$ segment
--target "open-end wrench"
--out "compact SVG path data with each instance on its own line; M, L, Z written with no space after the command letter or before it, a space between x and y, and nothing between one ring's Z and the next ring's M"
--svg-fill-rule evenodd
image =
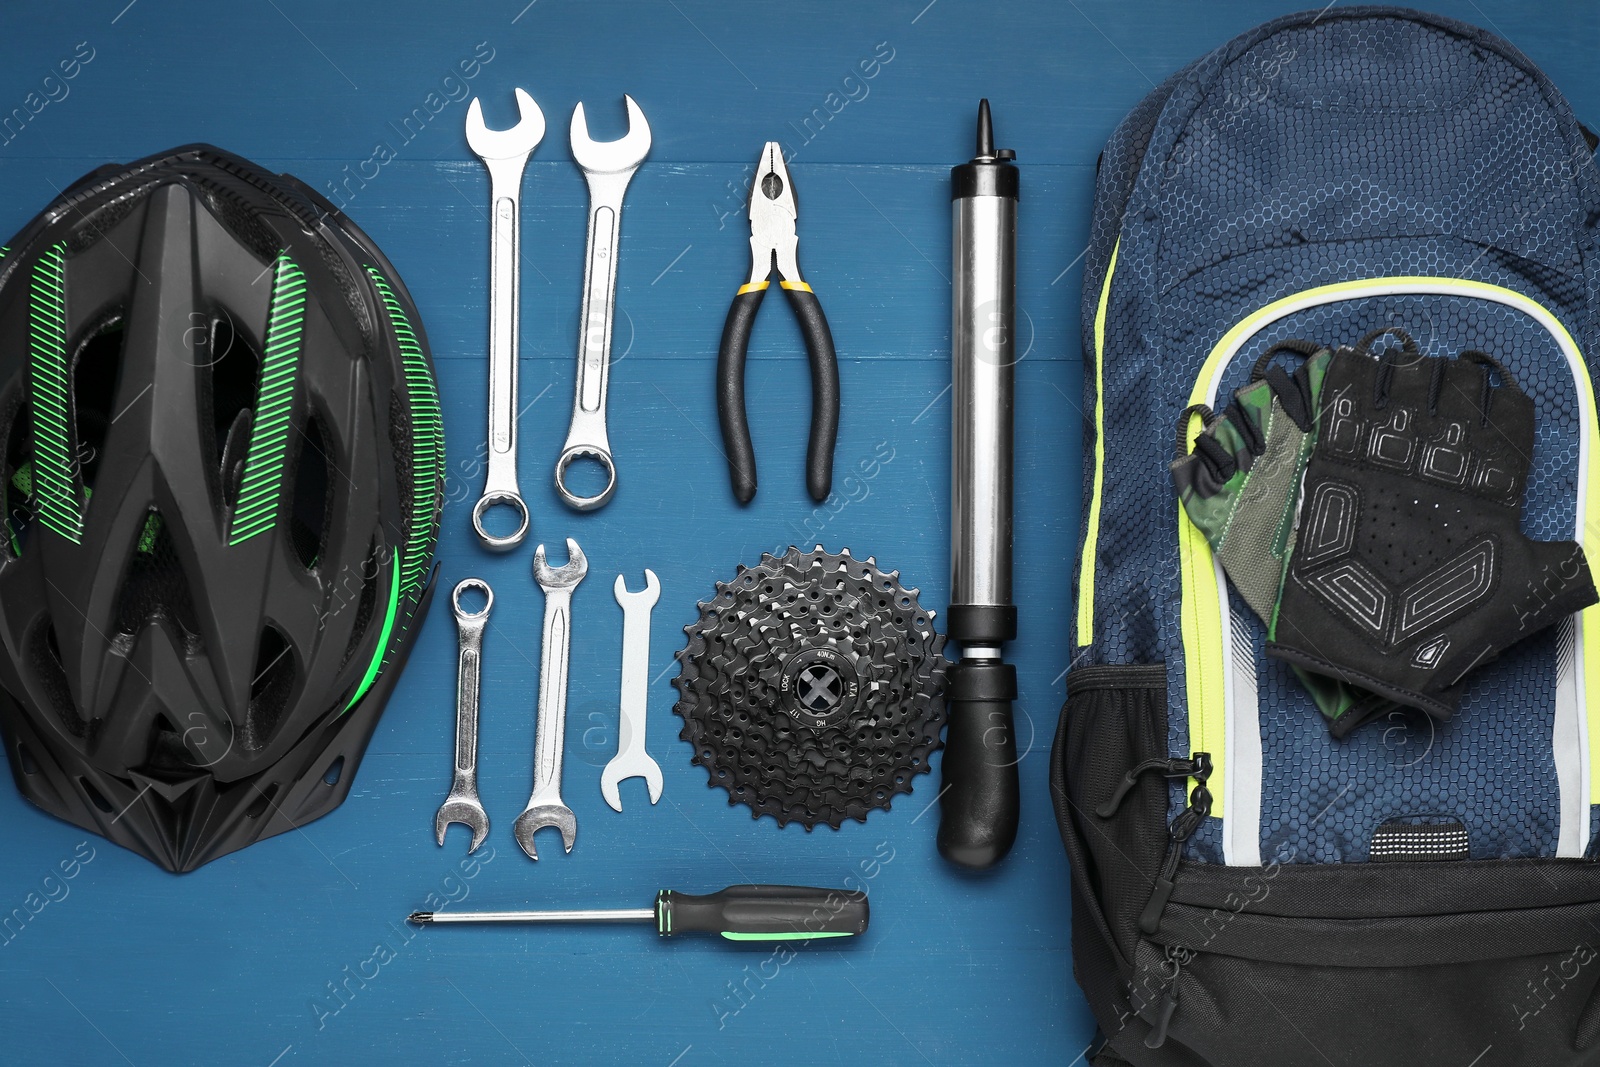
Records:
M663 789L663 776L659 766L646 750L646 726L649 679L650 612L659 599L660 587L656 574L646 568L646 588L638 593L628 591L624 576L618 575L614 584L614 596L624 612L623 656L621 678L619 736L618 752L602 771L601 790L606 803L617 812L622 811L619 782L638 776L645 779L651 804L658 803Z
M491 238L488 457L485 491L472 510L473 527L483 544L492 550L505 551L521 543L529 528L529 511L519 491L517 476L517 421L520 278L520 187L527 158L546 132L543 113L529 95L518 87L515 91L520 117L518 123L508 130L489 130L484 123L480 101L475 98L469 106L466 122L466 141L488 170L491 182ZM503 504L518 514L518 526L510 535L492 535L483 524L486 511Z
M439 846L444 844L448 825L459 822L472 830L469 854L481 845L489 830L489 820L479 797L477 779L477 749L482 649L482 640L493 602L493 591L485 581L469 577L457 584L452 595L452 605L458 628L459 644L455 762L453 782L448 796L436 815L436 835ZM461 607L462 592L480 589L486 598L484 606L477 612L467 612Z
M621 212L628 183L651 147L651 130L642 112L631 96L624 96L629 116L629 131L620 141L596 142L589 138L583 104L576 105L570 125L571 153L586 177L590 199L587 247L574 405L569 433L555 468L555 486L564 503L578 510L590 510L604 505L614 493L617 479L606 426L606 404ZM594 458L603 468L607 479L603 490L592 496L579 496L566 485L568 467L580 457Z
M533 574L545 597L535 747L534 786L528 805L514 823L514 837L528 856L536 861L535 833L541 828L558 827L567 853L572 850L577 830L575 814L563 803L560 794L569 666L572 592L587 572L587 560L575 540L566 538L570 561L558 569L547 566L544 545L537 546L533 561Z

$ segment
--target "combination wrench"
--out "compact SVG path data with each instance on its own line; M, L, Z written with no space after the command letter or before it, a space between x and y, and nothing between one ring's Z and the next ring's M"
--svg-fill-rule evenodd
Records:
M651 612L660 595L659 580L651 570L645 569L646 588L638 593L628 591L624 576L618 575L614 584L614 596L624 612L623 659L622 663L618 752L602 771L601 790L606 803L615 811L622 812L619 782L638 776L645 779L651 804L657 803L663 791L663 776L659 766L646 750L646 726L648 702L650 623Z
M491 185L491 233L488 458L485 489L472 511L472 525L483 544L491 550L506 551L522 542L531 523L528 508L520 493L517 476L517 428L520 278L520 190L526 161L545 133L545 116L529 95L519 87L515 91L520 117L516 126L506 130L489 130L484 123L480 101L475 98L469 106L466 122L466 140L489 172ZM519 523L512 533L501 536L490 533L483 522L486 512L500 505L516 511Z
M545 597L536 726L534 784L527 807L514 823L514 838L529 857L538 860L534 837L538 830L549 827L559 828L566 853L572 851L577 829L575 814L563 803L560 793L565 732L567 689L569 671L572 592L587 572L587 560L575 540L566 538L570 561L557 569L547 565L544 545L537 546L533 561L533 574Z
M454 775L449 795L436 814L436 838L441 847L445 842L447 826L459 822L471 829L472 835L469 854L481 845L489 832L489 820L479 797L477 778L478 729L483 636L493 603L493 591L485 581L469 577L458 583L452 594L452 605L458 628L459 641L456 736ZM461 605L462 593L470 590L481 590L486 598L484 606L477 612L466 612Z
M570 127L571 153L585 175L590 197L586 261L573 413L566 441L555 468L555 484L562 501L579 511L602 507L614 494L617 478L606 426L606 401L612 333L621 209L629 182L651 147L651 131L642 111L630 96L624 97L629 117L629 132L618 141L596 142L589 138L583 103L576 105ZM567 469L579 457L595 459L605 472L606 485L594 496L580 496L567 487Z

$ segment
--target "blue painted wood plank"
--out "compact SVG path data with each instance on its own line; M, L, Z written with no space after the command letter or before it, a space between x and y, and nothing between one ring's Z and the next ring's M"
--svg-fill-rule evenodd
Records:
M470 573L493 582L498 596L486 646L482 770L493 854L463 867L460 830L438 849L430 825L448 784L454 678L453 622L437 604L346 805L330 817L179 878L51 819L0 787L0 917L20 907L27 917L0 941L0 1000L8 1006L7 1063L633 1062L650 1064L1075 1062L1094 1027L1070 974L1068 876L1046 793L1048 748L1063 690L1082 437L1078 293L1095 158L1114 125L1152 85L1208 48L1295 5L1263 0L987 4L979 0L836 4L511 0L477 5L100 0L7 11L0 48L0 230L12 231L85 170L201 139L295 174L342 204L393 258L420 305L439 368L451 470L440 592ZM1029 351L1019 367L1017 571L1024 825L1013 857L990 875L958 876L934 855L936 775L867 823L809 833L730 809L676 737L670 662L698 600L738 564L796 542L873 554L941 609L948 596L948 167L969 155L973 107L983 94L1025 169L1019 293ZM513 85L533 92L550 123L525 182L522 473L538 541L580 540L593 571L577 594L565 794L581 825L575 853L530 864L508 836L529 790L540 604L525 552L486 557L467 528L484 431L488 181L461 138L466 98L482 94L491 124L511 121ZM808 384L800 338L781 303L763 311L748 375L762 488L753 508L732 506L712 408L711 365L729 297L746 272L745 182L764 140L784 141L800 203L801 266L823 299L841 356L845 400L834 502L813 507L801 482ZM549 476L570 409L587 193L565 144L570 108L584 99L595 137L622 133L621 92L634 94L651 120L655 145L626 202L610 415L622 488L604 511L576 516L556 502ZM402 917L434 896L461 906L642 905L657 887L708 888L743 879L868 886L875 920L862 944L781 954L692 941L658 944L649 929L406 929ZM654 621L650 745L667 777L657 808L628 782L621 816L602 805L597 774L614 749L621 617L608 584L650 566L664 584ZM1449 0L1433 7L1504 32L1545 68L1592 126L1600 119L1600 74L1592 62L1600 12L1593 4Z

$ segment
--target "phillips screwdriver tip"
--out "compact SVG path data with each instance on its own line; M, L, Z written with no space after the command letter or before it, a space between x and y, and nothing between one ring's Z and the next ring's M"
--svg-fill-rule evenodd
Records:
M408 917L408 921L418 925L429 924L433 922L434 912L422 911L411 913Z

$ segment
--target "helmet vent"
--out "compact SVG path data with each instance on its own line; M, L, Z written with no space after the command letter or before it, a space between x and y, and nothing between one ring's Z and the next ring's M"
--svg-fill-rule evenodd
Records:
M115 620L113 647L123 654L130 652L139 633L153 620L164 617L174 623L185 643L185 653L192 654L200 649L199 624L190 589L170 528L159 510L152 508L146 513L121 590Z
M220 472L222 483L222 498L225 506L231 508L237 505L245 468L244 458L253 422L252 412L247 409L239 412L232 426L226 435L221 447Z
M291 520L291 537L296 556L307 570L314 568L324 551L332 484L329 475L330 466L321 419L313 414L308 421L301 439L293 486L293 506Z
M337 785L340 779L345 763L345 757L341 755L332 762L322 778L323 783L330 787Z
M278 783L273 783L263 788L257 787L258 795L245 812L246 817L253 820L261 817L267 810L278 791Z
M118 311L102 319L80 344L73 362L73 405L80 473L85 488L93 488L111 424L120 412L114 410L122 369L125 334L123 315Z
M211 317L202 349L197 355L204 369L203 395L208 397L213 431L214 462L220 473L221 497L231 504L236 496L250 434L252 412L261 366L261 355L235 326L230 316L219 314Z
M269 624L263 627L260 633L250 692L250 708L240 738L246 750L257 751L271 742L294 686L295 658L287 641L281 631Z
M86 778L80 776L78 780L80 785L90 802L100 811L106 814L112 814L115 810L113 806L100 790Z
M24 775L32 776L38 773L39 768L29 746L19 741L16 746L16 751L19 765Z
M13 558L19 558L27 541L36 511L33 482L33 469L29 429L31 422L25 405L19 400L11 407L9 428L5 431L5 454L0 475L4 479L0 486L0 499L4 504L4 526L3 550Z
M184 743L182 735L166 714L158 714L153 718L146 750L146 762L139 770L149 778L175 783L192 775L195 770L194 761Z
M378 590L378 580L382 571L378 554L377 542L375 537L361 569L362 585L356 607L356 613L345 652L341 662L342 669L361 648L376 609Z

